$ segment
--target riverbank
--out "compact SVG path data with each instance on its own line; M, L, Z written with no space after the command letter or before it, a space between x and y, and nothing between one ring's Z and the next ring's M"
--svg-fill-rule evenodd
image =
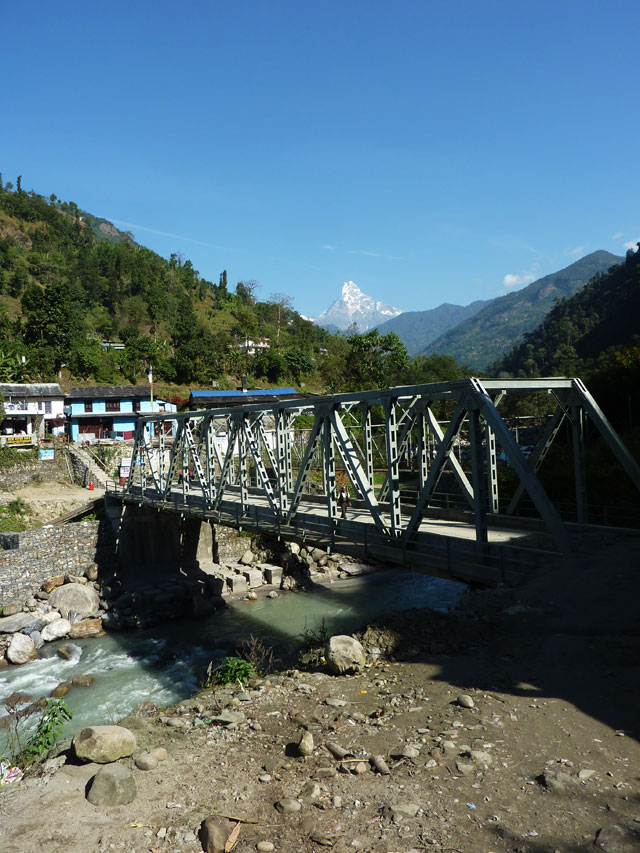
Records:
M85 785L97 766L66 763L45 776L3 788L0 794L0 847L7 853L38 851L196 851L202 849L196 834L202 820L212 813L242 820L235 850L246 853L265 841L277 851L360 850L382 853L417 851L518 851L522 853L581 853L598 848L617 853L640 849L639 767L640 759L638 579L640 535L605 533L575 543L574 553L518 591L470 593L452 616L425 611L387 620L361 634L370 659L362 674L340 678L321 671L271 675L248 690L206 690L168 710L144 707L121 723L134 731L141 750L165 746L169 757L150 772L134 769L138 797L128 806L97 808L84 799ZM209 722L226 706L242 715L230 727ZM312 755L298 758L295 746L305 730L313 735ZM376 773L368 759L383 755L390 775ZM338 745L354 757L341 762L326 745Z

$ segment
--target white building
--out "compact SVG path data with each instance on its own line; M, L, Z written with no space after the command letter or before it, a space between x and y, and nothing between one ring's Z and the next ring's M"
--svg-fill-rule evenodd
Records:
M58 384L50 383L19 384L9 383L0 383L0 393L4 410L4 417L0 425L0 440L2 444L18 445L23 444L36 444L38 439L44 437L46 432L56 435L64 433L66 419L64 411L64 393Z

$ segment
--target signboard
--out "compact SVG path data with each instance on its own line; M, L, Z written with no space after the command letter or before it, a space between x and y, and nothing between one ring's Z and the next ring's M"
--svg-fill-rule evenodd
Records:
M23 436L17 435L12 436L6 436L6 444L13 446L21 446L30 445L33 443L32 436L27 435Z
M39 460L43 461L45 460L49 461L54 460L55 456L53 447L41 447L39 450Z

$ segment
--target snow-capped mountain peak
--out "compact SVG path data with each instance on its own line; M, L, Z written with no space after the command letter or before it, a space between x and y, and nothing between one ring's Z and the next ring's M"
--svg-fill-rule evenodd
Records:
M316 319L315 323L326 328L334 327L340 330L345 330L355 323L360 333L375 327L385 321L402 313L402 311L390 305L374 299L361 291L354 281L343 282L341 296L333 302L331 306Z

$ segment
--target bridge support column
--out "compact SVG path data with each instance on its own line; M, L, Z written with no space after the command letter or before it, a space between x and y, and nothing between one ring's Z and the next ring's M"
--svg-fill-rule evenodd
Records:
M572 440L573 448L576 507L576 521L584 525L588 520L588 504L584 450L585 431L586 419L584 409L580 406L572 406L571 411Z
M472 408L469 412L469 424L471 451L472 473L472 483L473 487L476 541L480 550L488 543L488 535L486 505L487 495L484 467L484 459L482 449L482 438L483 432L480 420L480 411Z

